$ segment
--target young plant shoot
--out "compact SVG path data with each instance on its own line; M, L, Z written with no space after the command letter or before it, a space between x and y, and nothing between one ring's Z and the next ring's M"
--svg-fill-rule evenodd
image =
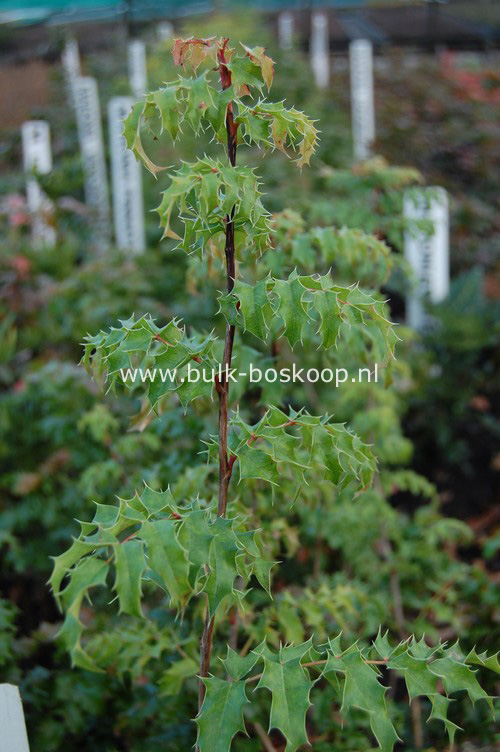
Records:
M452 743L457 726L446 717L451 694L464 689L472 702L490 699L478 682L473 665L498 671L498 659L444 644L429 645L412 637L394 645L380 632L371 644L350 643L333 633L325 644L313 644L313 637L299 644L256 643L249 634L243 647L238 638L238 618L244 615L251 589L262 588L261 600L272 596L272 578L279 567L272 557L259 525L250 526L242 504L245 486L265 487L270 501L300 504L303 485L328 484L332 495L350 490L353 500L372 483L377 466L372 449L344 424L284 401L260 411L257 422L232 397L231 379L227 375L240 340L250 335L268 345L285 338L291 351L300 350L306 337L325 352L346 341L356 343L355 354L375 353L380 369L389 371L397 337L378 291L337 284L332 274L301 273L300 265L282 279L276 271L279 260L259 278L258 272L267 253L277 254L270 215L264 206L257 172L244 163L248 145L281 152L301 169L309 164L319 135L312 118L292 107L266 100L273 81L274 64L263 48L231 47L228 39L176 39L173 57L182 74L135 105L124 124L127 145L155 177L168 168L155 163L146 152L146 141L176 141L190 130L201 139L210 136L211 150L219 149L219 156L201 156L169 173L170 180L157 209L164 235L193 257L212 258L225 273L217 321L224 320L225 337L185 329L177 318L158 324L150 314L122 321L117 327L87 338L83 363L94 379L112 389L121 384L120 373L129 368L170 369L173 377L131 384L155 412L176 396L187 410L193 400L212 398L218 405L218 433L204 438L208 459L218 465L218 492L210 497L203 485L188 499L146 486L131 499L119 499L117 506L99 504L92 522L81 522L81 533L66 552L55 558L51 586L65 617L60 636L77 667L100 670L85 644L81 607L93 590L111 585L121 614L148 621L147 599L162 591L181 622L203 623L199 641L197 745L200 752L228 752L238 732L255 734L253 706L267 713L269 730L278 730L286 740L286 752L293 752L309 742L306 719L316 688L330 684L343 716L353 708L363 711L382 752L390 752L399 738L386 703L388 670L403 676L410 700L423 695L430 701L431 718L441 720ZM343 243L360 265L364 249L384 264L385 245L359 232L331 237L336 249ZM218 636L231 633L230 645L220 655L213 655ZM201 372L197 380L186 379L188 369ZM310 242L328 242L326 231Z

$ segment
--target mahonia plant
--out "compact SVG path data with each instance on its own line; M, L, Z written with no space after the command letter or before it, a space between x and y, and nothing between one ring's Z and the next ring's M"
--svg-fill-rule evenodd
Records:
M237 150L246 143L294 154L298 168L308 164L318 138L314 121L294 108L267 101L263 93L271 88L274 63L262 48L231 49L227 39L197 39L175 40L173 60L192 75L181 75L135 105L123 128L128 146L155 176L165 168L151 161L140 138L145 130L158 139L165 133L175 141L186 129L209 134L227 150L223 160L205 156L172 172L158 209L165 237L175 238L186 253L217 256L225 260L226 290L218 299L226 323L223 342L214 334L188 333L177 318L159 326L150 315L121 321L119 326L87 338L83 363L95 379L114 389L120 372L132 367L169 372L172 376L130 386L141 389L152 411L166 395L175 393L185 407L200 396L218 399L218 433L205 441L208 458L218 463L218 498L203 500L203 493L187 500L146 486L131 499L119 499L118 506L98 504L92 522L81 522L81 533L66 552L55 558L51 586L65 617L60 635L76 666L99 671L83 640L82 606L95 587L106 587L111 574L119 612L144 620L143 598L155 588L165 593L171 609L184 617L190 600L202 598L206 616L200 646L197 748L202 752L229 752L235 734L246 731L244 714L251 702L248 687L270 693L269 729L278 729L286 739L286 752L293 752L308 742L306 723L311 691L321 678L332 684L343 714L353 707L365 711L381 750L390 752L398 738L386 705L382 668L394 670L404 677L410 699L423 695L431 700L431 718L442 720L452 741L457 726L446 717L450 694L465 689L471 700L490 699L479 684L471 664L498 670L498 659L440 644L432 647L414 637L393 646L381 632L371 646L343 645L339 634L318 647L311 641L274 648L266 642L240 652L229 646L223 659L225 679L213 674L212 650L214 631L228 608L243 608L252 576L270 596L273 562L258 529L250 529L240 507L229 499L230 484L258 479L274 489L285 482L299 498L302 485L323 482L358 493L370 487L377 465L371 448L341 422L305 411L269 406L255 425L245 422L238 409L230 410L230 375L236 332L248 331L263 341L285 337L293 350L311 330L326 352L354 331L376 358L386 365L394 358L395 333L381 298L357 285L342 287L330 275L290 273L281 279L276 272L277 263L260 279L237 279L237 261L272 251L270 216L262 203L259 180L254 170L236 163ZM341 244L362 272L364 253L383 259L387 248L363 233L318 229L296 241L297 265L307 267L311 247L318 246L326 259L332 258ZM199 370L198 379L186 379L188 368ZM183 223L183 236L173 229Z

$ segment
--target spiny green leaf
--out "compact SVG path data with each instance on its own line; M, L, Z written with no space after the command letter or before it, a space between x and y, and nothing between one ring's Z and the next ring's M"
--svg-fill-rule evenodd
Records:
M151 489L145 482L144 488L140 495L141 502L147 511L148 516L153 516L161 513L170 508L175 507L175 502L169 487L166 491L158 491Z
M270 134L274 147L285 153L287 145L298 153L299 157L295 160L298 167L309 164L310 159L315 150L318 138L318 132L314 125L314 122L303 113L294 108L287 109L282 102L275 103L260 101L256 104L239 106L238 121L243 122L248 130L251 120L258 118L269 125L260 138L258 128L254 127L258 137L253 139L257 144L261 140L268 143L270 123Z
M105 361L107 368L108 378L123 370L124 371L131 367L130 357L127 353L120 350L116 350L108 355Z
M81 640L83 629L83 625L79 618L80 605L83 598L83 595L73 603L71 607L67 609L64 622L56 637L61 640L70 655L72 666L82 668L91 671L99 672L100 670L93 660L82 647Z
M253 142L258 145L271 145L270 137L269 124L268 120L256 115L250 110L249 111L238 116L237 121L239 124L243 125L247 143L249 144Z
M124 122L124 135L128 148L132 150L136 158L140 159L149 171L156 177L157 174L167 168L154 164L144 150L141 140L140 132L141 128L142 120L147 104L138 101L133 107L131 112Z
M153 337L152 333L147 328L141 328L128 331L124 339L119 343L118 350L125 353L139 351L148 351L151 345Z
M241 656L229 646L227 646L227 655L225 659L222 659L226 672L235 680L239 680L247 676L255 665L259 660L259 656L252 651L243 657Z
M253 570L260 553L254 541L255 531L240 532L235 529L235 520L218 518L211 522L207 512L199 509L193 509L182 516L182 522L179 533L179 540L187 551L188 558L191 564L189 578L193 588L203 590L207 593L210 613L213 614L226 596L235 595L234 584L238 574L245 574L244 581L248 579ZM249 560L247 573L242 571L242 556Z
M262 587L271 597L271 569L280 562L266 560L260 556L255 560L254 569L254 574Z
M212 367L192 361L188 366L188 368L183 370L180 375L181 384L177 389L177 393L182 404L185 408L191 402L200 397L211 397L214 389L214 383L212 371Z
M420 695L426 695L430 696L437 693L437 677L431 672L430 667L425 660L413 658L408 652L404 652L398 655L392 656L387 665L391 668L399 670L404 676L409 696L412 699Z
M124 127L123 134L127 144L127 148L133 151L134 149L134 144L140 124L141 116L144 108L144 104L142 101L134 104L130 113L124 121Z
M151 569L161 578L170 597L172 605L179 607L184 603L190 591L188 579L189 565L186 552L181 546L176 535L176 523L172 520L144 521L141 530L141 537L145 542L148 548L148 556Z
M208 512L204 510L196 509L184 515L179 533L179 539L187 551L189 560L192 565L190 572L190 578L194 587L198 575L201 568L208 563L210 547L213 537L213 532L211 529L208 517Z
M174 142L180 131L179 105L177 97L178 88L174 84L154 92L150 95L153 99L156 106L160 114L162 129L167 131Z
M423 636L418 642L413 636L407 643L409 653L415 658L422 660L427 660L435 653L440 650L440 645L438 644L433 647L427 645ZM397 647L398 652L403 652L400 646Z
M199 715L196 719L198 730L197 744L201 752L229 752L232 740L236 733L246 731L243 716L243 708L249 703L245 690L245 683L241 681L227 682L215 677L202 679L206 689L205 697Z
M240 467L240 480L247 478L260 478L274 484L279 484L281 472L292 479L297 487L308 480L309 473L312 481L320 475L341 488L353 483L366 487L370 484L375 470L375 460L369 447L343 425L331 423L317 416L312 416L304 412L298 414L291 411L289 416L271 407L256 425L252 426L245 423L239 415L230 418L231 452L237 457ZM214 438L210 451L214 451L219 444Z
M309 696L313 683L300 663L302 655L306 653L310 646L308 642L296 648L293 654L286 654L286 648L281 648L278 654L263 653L264 667L262 676L256 688L266 688L272 693L272 699L269 729L276 728L282 732L287 741L286 752L294 752L303 744L309 744L305 726L305 716L310 705Z
M264 82L261 67L255 63L248 57L235 57L226 65L231 72L232 80L232 84L235 89L239 90L245 86L252 87L262 90Z
M325 676L331 671L344 673L345 679L341 712L345 712L351 707L356 707L368 713L372 730L383 752L391 752L398 736L388 715L385 699L386 688L380 684L376 673L364 660L357 647L353 647L341 656L330 654L324 672Z
M244 329L250 332L260 339L266 339L268 330L268 323L271 312L271 307L267 297L266 280L259 281L255 286L249 285L238 279L235 283L232 293L238 300L240 305L240 310L243 317Z
M146 519L146 511L140 501L119 499L119 505L114 507L109 505L96 504L96 513L91 523L96 526L97 530L94 536L85 538L88 542L93 542L96 548L100 545L109 545L111 541L117 542L116 536Z
M476 651L474 647L468 654L465 659L465 663L470 663L488 668L496 673L500 673L500 667L498 657L498 653L490 656L488 656L486 652L479 654Z
M336 346L342 320L336 293L332 291L327 290L313 296L313 305L320 317L320 323L318 331L321 337L321 344L326 349Z
M61 594L62 600L66 610L76 601L88 593L89 588L98 585L104 584L106 579L109 566L105 560L92 556L83 558L71 571L69 582Z
M270 455L265 452L245 444L237 451L240 467L240 480L253 478L265 480L275 485L279 485L279 474L275 463Z
M168 392L177 391L184 407L199 396L210 396L213 388L212 369L216 364L213 356L214 336L193 334L188 337L175 318L162 327L158 327L150 316L144 316L136 322L132 319L124 323L121 330L113 328L110 337L103 331L98 340L104 342L95 353L96 337L88 337L85 346L84 361L89 372L94 375L96 369L100 374L107 365L109 387L115 387L120 372L120 382L130 389L145 388L151 407L156 408L159 401ZM140 368L132 367L132 359L136 362L140 357Z
M250 331L259 338L265 341L270 330L275 334L277 329L272 320L273 313L283 321L285 334L293 348L301 340L305 324L310 322L317 327L321 346L327 349L338 344L339 337L351 344L356 343L360 357L369 358L383 366L394 358L394 350L397 339L393 325L386 316L385 304L357 286L343 287L335 284L330 274L319 277L303 275L298 276L293 271L287 280L278 279L270 275L253 286L240 280L236 282L232 292L219 298L222 312L230 324L240 326Z
M64 644L71 656L72 665L95 671L99 669L81 646L81 640L83 629L83 625L79 618L80 608L84 597L89 594L90 588L105 584L109 567L107 562L94 556L84 558L76 567L71 570L69 583L62 593L62 597L66 613L64 622L57 636Z
M297 277L285 281L276 279L274 282L273 292L278 296L278 305L276 311L282 318L285 326L284 333L290 343L292 349L302 338L302 328L308 317L302 301L305 291L303 286Z
M439 694L436 694L431 697L432 709L428 721L433 720L439 720L444 723L449 737L450 744L450 748L453 748L455 733L461 728L447 718L447 713L451 700Z
M126 613L140 617L143 616L141 605L142 585L142 577L146 569L146 565L143 542L138 540L130 540L116 547L115 554L115 561L116 575L114 587L119 599L120 611Z
M194 132L198 133L202 124L202 119L212 102L212 89L207 80L207 72L205 72L198 77L189 79L182 79L182 95L186 102L186 108L184 116L185 120L190 124Z
M265 54L265 48L261 47L250 48L242 44L243 49L252 62L260 66L263 78L268 89L270 89L272 84L274 73L274 62L270 57Z
M220 91L212 89L212 104L210 104L205 114L211 125L215 138L219 143L223 142L227 139L226 120L227 112L229 104L235 97L235 89L231 86Z
M49 581L51 587L59 606L61 605L60 596L61 592L60 587L65 576L74 564L87 554L93 552L95 548L94 544L87 543L78 539L74 539L69 549L58 556L53 558L54 565L52 574Z
M432 661L429 665L429 671L442 679L446 693L450 694L457 691L465 690L468 694L470 699L473 703L480 699L485 699L492 708L492 700L482 688L476 678L475 673L466 665L449 656L446 656Z
M164 237L172 237L180 239L170 228L174 210L177 209L185 224L185 239L178 245L189 253L196 251L203 251L207 242L225 233L225 216L232 215L237 236L242 235L249 247L260 253L269 245L269 215L263 206L260 198L259 181L253 170L247 167L233 167L207 157L192 163L186 163L171 175L171 184L162 195L162 200L157 209L160 216L160 223L164 229Z
M402 650L406 649L406 642L401 642L396 646L391 646L391 645L388 639L388 629L383 635L380 627L376 638L373 642L373 646L382 660L386 660L394 654L399 654Z
M209 557L209 574L204 588L208 597L209 613L213 615L223 599L234 592L234 582L238 573L236 558L241 551L238 545L238 539L234 532L232 520L223 519L219 517L210 525L214 535L210 544Z

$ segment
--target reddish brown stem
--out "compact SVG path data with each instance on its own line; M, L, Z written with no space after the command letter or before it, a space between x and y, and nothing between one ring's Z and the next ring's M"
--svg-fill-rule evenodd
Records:
M172 343L169 342L160 336L161 335L155 334L157 335L154 335L153 339L158 341L170 347L172 346Z
M205 677L209 674L212 643L214 624L214 617L210 618L208 607L207 607L204 630L202 636L200 646L200 677ZM198 706L200 711L205 695L205 686L202 680L200 678L198 690Z
M216 380L216 389L219 401L219 492L217 516L226 516L228 489L234 460L228 459L228 419L229 397L229 383L223 374L230 371L235 331L235 326L226 325L225 342L223 360L222 377ZM234 208L229 215L225 218L225 250L227 285L227 289L230 293L234 287L235 273ZM207 605L205 624L200 646L200 677L205 677L209 675L214 625L214 617L210 617ZM232 104L229 103L226 116L227 146L228 157L230 165L234 167L236 163L237 135L237 125L234 120ZM231 84L231 73L226 64L225 51L229 40L225 39L217 52L222 89L227 89ZM205 695L205 685L200 678L198 704L200 711Z
M220 389L218 393L219 399L219 498L217 516L225 516L227 505L227 496L230 477L227 447L227 437L229 394L229 384L224 375L231 366L235 329L234 325L226 325L225 345L223 359L223 375L219 385ZM235 277L234 206L230 214L226 218L225 226L226 237L225 248L227 287L228 294L233 290ZM226 117L227 147L229 161L232 167L236 166L237 132L237 125L234 120L231 101L228 105ZM225 52L228 40L226 38L218 51L218 59L222 88L226 90L231 84L231 74L226 64Z

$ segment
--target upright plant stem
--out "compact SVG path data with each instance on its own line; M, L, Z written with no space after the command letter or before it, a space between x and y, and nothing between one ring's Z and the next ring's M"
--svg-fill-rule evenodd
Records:
M228 457L228 435L229 380L223 375L230 371L235 331L235 326L227 324L226 328L221 380L216 381L216 386L219 402L219 491L217 516L226 516L228 490L231 474L231 468ZM235 277L234 209L225 219L225 250L227 285L228 293L233 289ZM210 617L207 605L204 630L202 636L200 646L200 677L205 677L209 674L214 625L214 617ZM228 159L232 167L236 166L237 132L237 125L234 120L232 103L229 103L226 116L227 146ZM227 44L227 38L217 52L222 89L227 89L231 84L231 74L226 64L225 51ZM205 685L200 678L198 698L198 708L200 711L205 695Z

